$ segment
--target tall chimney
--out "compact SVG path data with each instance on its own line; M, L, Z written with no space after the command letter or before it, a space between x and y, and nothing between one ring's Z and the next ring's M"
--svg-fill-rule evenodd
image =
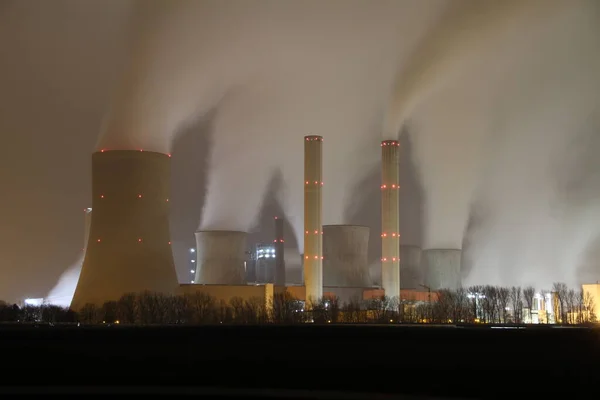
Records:
M274 282L275 286L285 286L286 281L285 270L284 247L284 235L283 230L284 226L283 222L283 218L275 216L274 220L275 224L275 235L274 244L276 257L275 270L275 277Z
M322 188L323 184L322 177L322 146L323 138L319 136L305 136L304 167L304 228L305 232L304 239L304 278L306 293L306 301L309 307L312 302L317 302L322 298L323 286L322 259Z
M395 140L386 140L381 143L382 155L381 212L382 220L382 256L381 260L382 272L382 286L387 297L391 298L400 296L400 277L399 240L400 236L399 229L399 142Z

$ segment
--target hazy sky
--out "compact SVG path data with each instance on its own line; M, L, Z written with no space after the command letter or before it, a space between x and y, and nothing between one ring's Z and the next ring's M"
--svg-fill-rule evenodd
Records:
M573 283L580 264L585 267L585 279L599 279L597 266L584 255L598 243L596 198L600 195L598 126L600 7L595 0L407 0L303 2L258 0L245 2L186 1L161 3L153 0L140 10L126 0L0 0L0 130L5 150L0 162L0 300L43 296L81 252L85 208L90 205L90 157L101 133L106 133L99 146L130 147L140 146L173 153L172 239L180 281L189 280L189 252L197 227L251 229L254 239L271 239L273 213L290 215L287 243L291 245L301 223L301 137L305 134L325 135L326 223L363 223L372 227L371 260L379 258L379 147L385 112L394 86L398 92L395 112L405 127L403 138L401 230L403 243L432 247L461 247L468 220L467 282L509 284L562 279Z

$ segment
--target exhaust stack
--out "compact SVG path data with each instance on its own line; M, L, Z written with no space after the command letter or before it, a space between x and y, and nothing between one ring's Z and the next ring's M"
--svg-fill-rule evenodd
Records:
M275 269L275 277L274 282L275 286L285 286L286 280L285 262L284 253L284 234L283 230L284 226L283 222L283 218L275 216L274 220L275 224L275 237L274 241L276 258Z
M322 175L322 148L323 138L319 136L306 136L304 144L304 217L304 279L306 291L306 301L310 308L310 302L317 302L322 298L323 288L323 273L322 264L323 260L322 245L322 188L323 184Z
M399 142L395 140L386 140L381 143L382 155L381 213L382 221L382 231L381 235L382 241L381 273L382 285L386 296L391 298L395 297L400 298L400 271L399 240L400 236L399 229Z

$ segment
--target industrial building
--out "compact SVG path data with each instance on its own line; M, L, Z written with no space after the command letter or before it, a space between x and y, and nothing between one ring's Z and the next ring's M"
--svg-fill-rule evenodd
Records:
M128 150L100 151L92 155L93 212L89 231L88 248L72 305L77 310L87 303L101 304L109 300L117 300L122 294L147 290L169 294L203 292L225 302L235 297L269 300L274 294L287 291L310 307L312 300L335 296L343 302L376 296L401 297L401 288L406 295L416 296L426 279L420 268L421 248L400 246L399 217L399 141L389 140L381 141L381 216L382 222L381 287L372 287L367 257L370 229L364 225L322 225L323 173L323 136L304 136L304 251L302 255L303 285L291 285L286 281L284 255L283 218L274 217L274 243L260 244L249 254L246 241L248 233L239 231L199 231L195 233L196 245L192 284L178 285L170 246L168 214L169 199L170 155L152 152ZM430 271L437 271L434 257L425 252L423 257L434 266ZM248 267L249 260L253 263L251 272ZM444 278L443 282L453 282L451 278Z

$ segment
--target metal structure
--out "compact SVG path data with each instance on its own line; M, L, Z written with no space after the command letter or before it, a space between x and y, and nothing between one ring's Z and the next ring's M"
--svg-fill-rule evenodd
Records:
M286 280L285 262L284 245L284 222L283 218L275 216L274 218L275 228L275 236L274 241L276 257L275 263L274 280L274 284L277 286L285 286Z
M206 284L237 285L246 283L246 272L244 267L246 246L247 233L240 231L218 231L199 231L195 233L197 248L196 276L194 280L196 284Z
M382 241L381 272L382 287L388 297L400 297L400 266L399 243L400 236L399 227L399 144L398 140L386 140L381 142L382 158L381 171L382 171L381 194L381 207L382 229L381 237Z
M327 287L329 286L348 287L365 287L370 286L370 281L368 265L368 252L369 234L370 230L367 226L349 225L323 225L323 285Z
M423 259L423 266L426 284L433 290L446 289L458 289L461 285L461 250L457 249L428 249L423 251L422 255Z
M307 304L321 299L323 291L322 263L323 259L322 246L322 188L323 184L322 175L322 150L323 138L319 136L305 136L304 141L304 236L304 279Z
M71 306L77 311L87 304L101 305L107 301L118 300L123 294L148 290L167 294L174 293L178 285L171 248L169 224L170 158L166 154L137 150L98 151L92 155L92 208L90 232L82 269Z
M421 257L422 251L419 246L407 245L400 245L400 281L401 289L417 289L424 281L424 276L421 264Z

